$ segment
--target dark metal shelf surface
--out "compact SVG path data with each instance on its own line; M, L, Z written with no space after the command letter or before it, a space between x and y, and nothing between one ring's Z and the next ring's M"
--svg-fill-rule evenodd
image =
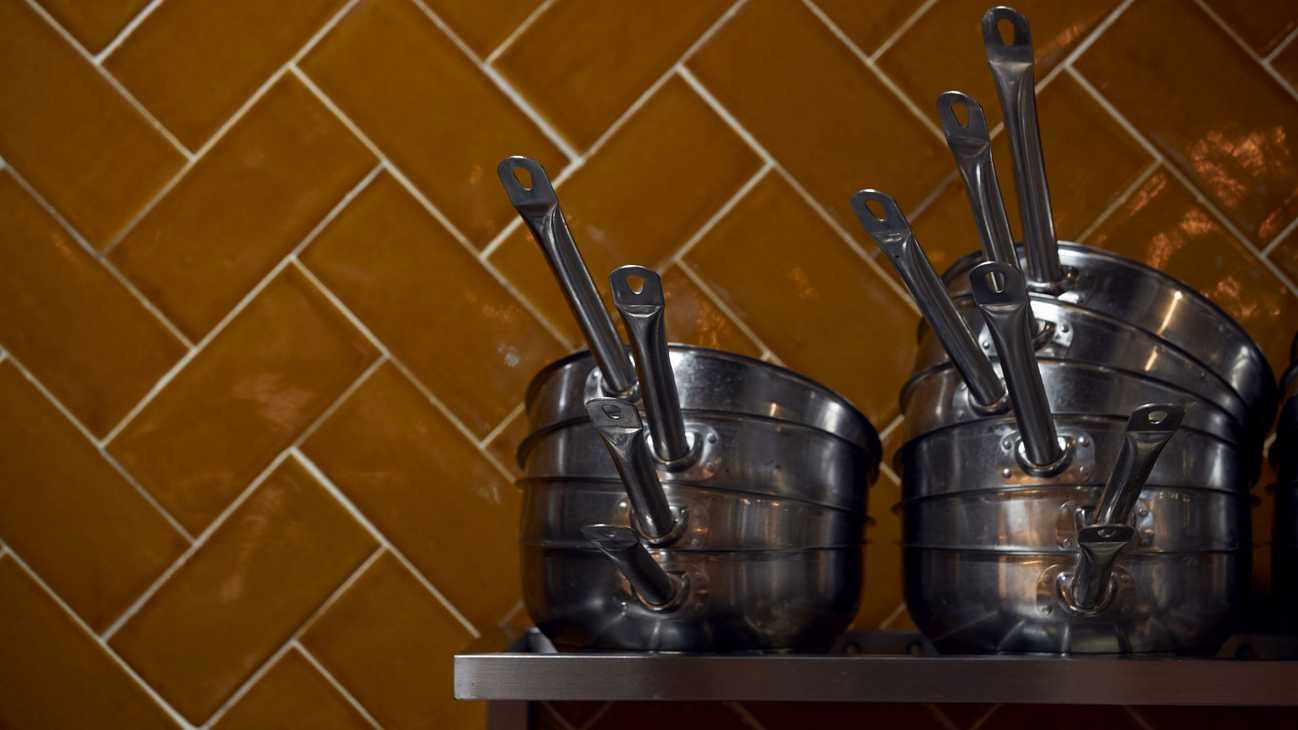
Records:
M545 641L534 636L509 652L456 655L455 660L455 696L460 699L517 701L532 700L786 701L1190 705L1298 705L1298 662L1291 639L1247 637L1232 639L1217 658L1005 655L939 656L903 653L923 644L911 634L851 636L847 645L852 652L827 655L700 655L633 653L580 654L538 650Z

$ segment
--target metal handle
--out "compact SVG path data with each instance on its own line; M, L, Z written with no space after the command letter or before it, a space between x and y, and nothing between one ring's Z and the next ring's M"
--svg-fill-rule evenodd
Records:
M942 281L935 272L896 201L889 195L873 189L866 189L856 192L851 201L852 207L863 227L892 262L925 318L965 381L976 404L987 410L1003 409L1006 398L1006 388L951 300ZM879 216L868 206L872 201L883 208L883 217Z
M652 270L642 266L631 265L618 268L609 275L614 302L625 324L631 343L655 453L663 462L676 462L687 456L690 450L669 353L664 320L665 301L660 276ZM631 284L637 277L642 282L638 292Z
M510 156L498 165L498 176L511 202L530 230L551 268L602 374L606 394L627 397L634 392L636 384L635 373L586 265L572 238L556 194L544 169L536 161L520 156ZM525 184L516 176L521 169L530 179L530 185Z
M982 20L985 50L1002 108L1013 157L1020 214L1023 229L1027 262L1027 274L1034 287L1054 291L1062 290L1065 280L1065 272L1060 261L1052 214L1036 106L1034 60L1030 31L1026 18L1012 8L999 6L987 11ZM1006 45L998 28L1001 21L1010 21L1014 30L1013 40Z
M648 541L660 544L672 540L679 534L678 527L683 525L683 519L679 524L672 512L657 474L653 458L645 441L645 430L636 408L629 402L612 398L597 398L586 401L585 406L595 428L605 443L624 485L638 528Z
M1068 453L1060 444L1033 348L1029 301L1023 275L1013 266L1000 262L985 262L973 268L970 274L972 295L989 328L1007 384L1028 467L1037 474L1054 473L1066 464Z
M1128 523L1139 496L1163 449L1176 432L1184 416L1184 408L1177 404L1156 404L1142 405L1132 413L1128 421L1121 450L1101 494L1100 500L1090 524L1080 530L1078 536L1079 556L1066 596L1074 608L1083 611L1096 611L1105 601L1115 560L1130 543L1136 531Z
M970 96L958 91L948 91L938 97L937 104L940 122L964 183L986 260L1019 265L1012 234L991 153L991 143L984 112L980 104ZM956 111L957 106L964 109L967 122L962 124Z
M681 602L686 591L686 584L681 578L671 575L660 566L640 542L633 530L619 526L604 524L582 526L581 531L584 537L615 563L618 569L631 585L640 601L648 608L659 611L674 608Z

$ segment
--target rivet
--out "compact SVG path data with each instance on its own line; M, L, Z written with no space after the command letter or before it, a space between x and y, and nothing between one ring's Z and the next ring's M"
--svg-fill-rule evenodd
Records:
M1012 476L1012 471L1008 466L1002 469L1001 473L1004 478L1008 478Z

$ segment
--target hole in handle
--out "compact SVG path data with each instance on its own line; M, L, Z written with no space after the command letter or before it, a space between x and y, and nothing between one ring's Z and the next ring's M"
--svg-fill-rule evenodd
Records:
M527 192L532 192L534 183L531 172L529 169L520 165L515 165L512 170L512 174L514 178L523 188Z
M1016 39L1017 31L1016 26L1010 18L1006 17L1000 17L996 24L996 30L1002 44L1007 46L1014 45Z
M625 277L625 282L629 289L635 294L642 294L647 283L645 278L637 274L630 274Z

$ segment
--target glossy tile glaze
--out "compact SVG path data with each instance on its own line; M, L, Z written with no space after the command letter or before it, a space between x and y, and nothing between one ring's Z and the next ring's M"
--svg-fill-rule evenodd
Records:
M161 586L112 638L110 645L190 721L200 725L254 672L377 547L373 537L296 461L290 458L277 468Z
M529 154L548 168L599 285L617 264L659 265L667 288L669 338L785 362L840 390L876 421L890 457L907 432L896 416L899 383L909 373L917 316L846 207L851 192L870 185L899 197L939 269L976 246L964 196L936 124L933 96L953 86L974 94L999 119L977 27L987 4L966 0L764 0L623 4L576 0L307 0L299 3L0 0L0 397L7 401L0 474L0 727L166 727L174 716L217 727L484 727L483 707L450 699L451 653L496 649L530 622L518 599L514 450L525 434L522 393L533 372L580 342L543 261L499 189L494 167L505 154ZM1097 0L1081 3L1023 0L1038 46L1041 121L1058 230L1181 275L1240 319L1279 366L1298 322L1294 84L1298 81L1295 4L1281 0ZM846 707L748 703L721 705L548 704L532 708L536 727L932 727L1212 727L1222 712L974 706ZM914 629L901 600L898 485L888 470L870 494L866 583L855 628ZM1271 494L1257 489L1253 601L1266 600ZM1012 215L1016 204L1006 138L998 131L993 145ZM1237 715L1258 728L1292 726L1291 715L1262 710Z

